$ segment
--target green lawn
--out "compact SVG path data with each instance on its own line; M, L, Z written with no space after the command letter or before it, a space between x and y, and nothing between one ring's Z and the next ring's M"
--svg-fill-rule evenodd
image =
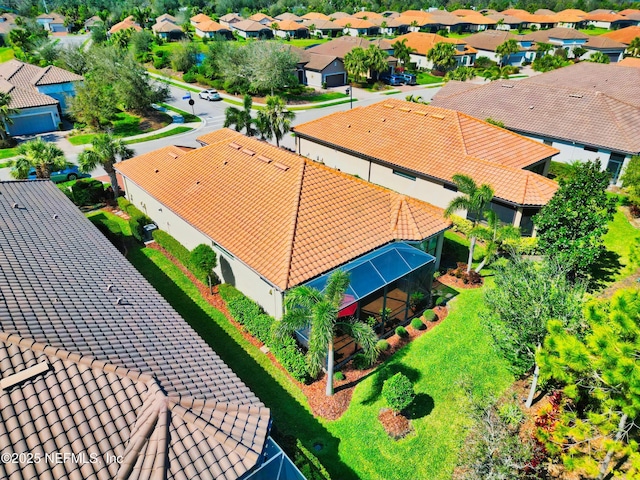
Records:
M12 59L15 57L15 53L12 47L0 47L0 63L3 63Z
M425 479L441 479L450 478L465 437L465 428L470 421L463 392L462 380L478 395L492 394L499 396L514 380L492 348L490 338L479 316L483 301L483 289L462 291L451 305L452 311L445 322L406 347L356 387L350 409L337 421L331 422L314 418L308 409L305 398L282 371L276 367L255 347L245 340L220 312L202 299L196 287L168 260L158 251L142 247L127 240L128 259L257 395L272 411L274 425L280 435L294 435L310 450L316 443L323 446L316 454L335 480L420 478ZM400 441L393 441L387 437L377 419L378 410L384 406L380 396L382 382L396 371L402 371L414 381L417 398L410 410L415 433ZM117 216L102 211L90 215L104 223L112 232L130 234L127 223Z
M608 283L619 280L633 273L639 266L631 260L630 255L632 247L640 242L640 231L633 226L627 219L622 211L618 210L615 214L613 219L609 224L609 229L607 233L604 237L604 243L607 250L607 256L604 258L609 262L609 266L604 270L610 274L604 278L606 284Z
M419 72L415 75L417 75L417 83L420 85L440 83L444 83L443 77L434 76L427 72Z
M113 135L117 138L123 138L150 132L153 129L142 129L140 126L141 118L135 115L130 114L126 112L121 112L116 115L116 119L113 123ZM71 144L76 145L82 145L91 143L96 134L80 134L71 136L68 139ZM170 116L165 114L163 126L170 124L173 120Z
M319 38L312 38L308 39L291 39L290 41L282 42L290 45L304 49L304 48L319 44L325 43L330 40L327 38L317 39Z
M468 37L473 34L471 32L459 33L455 32L451 32L446 35L448 39L449 38L458 39L462 39Z
M193 128L184 126L179 126L169 130L153 135L136 139L127 140L123 143L128 144L133 144L146 142L155 140L179 134L188 132L193 130Z
M0 159L4 159L13 157L17 155L17 147L12 148L0 149ZM4 168L5 167L0 167L0 168ZM10 165L5 165L8 166Z
M335 92L325 92L321 93L314 93L299 95L290 94L286 93L283 96L288 102L293 101L316 102L322 102L340 99L349 97L345 93Z
M166 109L174 112L179 114L183 116L185 123L190 123L199 122L202 120L197 116L193 114L164 103L160 103L160 107L161 106Z
M590 35L596 36L604 34L610 32L611 30L605 28L595 27L596 28L588 29L579 29L580 32Z

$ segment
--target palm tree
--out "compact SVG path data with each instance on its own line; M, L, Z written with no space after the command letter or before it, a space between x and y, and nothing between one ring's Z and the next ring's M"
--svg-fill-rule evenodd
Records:
M550 51L554 48L553 45L547 43L541 42L536 42L537 50L536 58L540 58L544 56Z
M97 135L93 141L92 146L84 150L78 157L79 168L83 172L88 173L99 165L101 165L110 177L110 182L116 198L119 196L119 189L114 164L119 161L134 157L134 151L128 147L121 139L116 139L109 133Z
M377 78L378 72L383 72L389 70L388 58L388 54L377 46L372 44L371 43L365 52L366 56L366 64L372 78L374 78L373 72L376 72L375 78Z
M18 110L11 107L10 105L11 101L11 97L8 93L0 92L0 136L3 142L6 142L9 138L7 131L9 125L13 124L13 120L10 116L18 113Z
M475 270L478 274L497 253L500 247L505 240L517 240L520 236L520 232L518 228L511 225L502 225L496 212L488 209L485 213L487 223L487 227L481 226L477 226L472 230L472 234L485 242L485 256Z
M640 37L635 37L630 43L627 50L628 50L629 54L634 57L640 57Z
M578 45L573 48L572 51L574 59L579 60L582 56L588 52L588 50L583 47Z
M435 70L441 72L445 72L456 64L455 54L456 52L454 45L452 43L442 42L437 42L427 53L426 58L432 62Z
M516 40L510 39L499 45L496 49L496 54L500 56L500 66L502 67L506 61L507 64L509 59L511 55L519 52L520 48Z
M423 101L423 97L418 95L410 94L405 97L406 102L410 102L422 104L426 104L427 103Z
M469 255L467 265L467 274L471 271L476 240L476 235L472 232L477 226L479 221L484 217L486 205L492 200L494 192L492 188L486 184L482 184L479 188L471 177L461 174L455 174L452 178L458 190L463 194L452 199L444 213L446 217L449 217L455 212L459 210L467 210L468 216L472 216L473 228L470 237Z
M607 54L603 53L605 52L595 51L588 59L589 62L605 64L609 64L610 63L610 59Z
M398 58L401 62L402 66L406 68L406 66L410 61L410 54L416 51L415 48L406 45L407 40L406 38L401 41L397 41L392 45L394 49L394 56Z
M280 96L268 96L266 100L266 108L258 113L258 119L259 129L264 137L269 139L274 137L279 148L279 143L286 133L290 131L291 122L295 117L295 113L286 109L286 103ZM268 130L267 136L262 130L266 126Z
M370 326L353 319L345 321L339 320L339 311L347 288L349 284L349 275L345 272L337 269L329 278L325 289L321 292L316 289L304 285L293 288L285 297L286 314L277 325L275 332L277 337L281 338L309 325L311 329L307 355L307 360L310 374L314 377L318 375L322 369L325 359L327 363L327 375L326 396L333 396L334 338L337 328L351 336L362 348L365 356L373 363L378 354L376 344L377 336Z
M36 178L45 179L49 178L52 171L60 170L66 166L66 160L63 151L53 143L45 142L41 137L24 143L18 146L18 154L20 155L15 161L11 174L14 178L21 179L26 179L31 168L35 168Z
M253 127L254 122L251 116L252 97L246 93L243 98L243 108L242 110L235 107L228 107L225 111L225 118L224 127L226 128L232 126L236 131L240 132L245 128L247 136L252 136L257 132Z
M344 56L344 66L347 71L353 78L356 83L360 83L361 77L365 75L368 69L367 64L367 56L365 50L360 47L354 48Z

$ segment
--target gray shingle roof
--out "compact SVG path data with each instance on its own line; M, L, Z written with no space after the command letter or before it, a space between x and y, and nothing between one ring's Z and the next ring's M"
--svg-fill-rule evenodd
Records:
M484 85L461 88L458 82L450 82L437 93L433 100L432 105L461 111L480 119L490 118L503 122L507 128L520 132L554 138L631 154L640 153L640 138L637 134L640 123L640 68L582 62L571 66L519 81L497 81Z
M0 330L6 334L0 338L0 361L2 378L33 364L32 358L41 356L30 346L19 353L6 335L14 334L59 349L73 353L71 363L61 364L47 350L53 370L41 380L29 381L11 390L10 397L16 415L5 414L5 397L1 401L0 445L5 446L3 431L9 432L10 445L16 452L25 451L25 432L48 430L69 436L72 443L85 440L84 432L96 422L107 422L114 402L110 391L126 391L115 395L115 400L131 403L131 415L117 428L109 427L107 437L96 442L108 452L112 441L129 450L140 445L141 450L131 457L136 467L128 478L148 478L163 456L153 454L165 445L168 450L167 478L236 478L255 465L268 434L269 411L249 389L134 268L82 214L53 183L45 181L0 182ZM123 377L108 377L103 390L101 382L90 402L81 384L64 380L78 374L74 373L85 355L101 361L99 370L118 373L123 369ZM51 391L62 390L57 414L42 416L45 396L25 400L37 383ZM75 395L83 408L90 403L106 413L86 423L81 416L63 421L65 409L79 409ZM92 477L79 468L66 476L55 469L52 478L113 478L96 474ZM131 375L130 371L143 372L150 380L141 385L125 378ZM45 438L38 434L28 441L49 448ZM155 428L137 431L150 418ZM87 373L89 380L106 374L96 371ZM16 431L17 414L26 425ZM46 477L25 472L29 478ZM0 470L0 478L24 478L4 476ZM15 355L26 360L14 361Z

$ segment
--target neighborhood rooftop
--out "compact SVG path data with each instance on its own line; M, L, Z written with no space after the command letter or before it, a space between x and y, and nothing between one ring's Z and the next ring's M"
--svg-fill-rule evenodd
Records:
M435 95L432 105L459 110L480 119L490 118L503 122L508 128L519 132L544 135L550 137L597 147L603 147L631 154L640 153L640 138L637 133L640 122L640 68L582 62L571 66L519 81L500 80L486 85L462 85L458 82L452 82Z
M554 182L523 168L556 154L558 150L455 111L391 99L368 106L333 114L295 127L295 134L303 138L309 138L335 148L340 148L366 158L370 158L450 183L454 174L462 173L472 176L478 183L490 183L494 189L496 197L520 205L545 205L557 188Z
M27 443L31 451L47 453L68 449L74 453L125 454L125 461L120 467L119 478L157 478L166 457L166 478L212 478L236 479L255 466L268 436L269 412L251 391L55 185L46 181L0 182L0 298L0 361L3 384L13 384L13 375L23 373L18 385L1 390L0 444L21 452ZM113 466L100 470L100 466L64 465L73 469L68 478L114 478ZM44 463L27 467L30 478L48 478L51 471L61 467ZM25 478L10 465L0 465L0 478ZM50 367L31 376L29 368L46 361ZM72 423L63 414L65 408L74 413Z
M383 245L398 240L423 240L448 228L449 222L444 219L442 210L429 204L391 191L329 168L256 139L226 129L202 136L198 140L206 146L175 157L173 148L160 149L117 164L117 169L124 177L137 185L167 208L196 228L282 291L299 284ZM216 198L216 203L208 202L209 198Z

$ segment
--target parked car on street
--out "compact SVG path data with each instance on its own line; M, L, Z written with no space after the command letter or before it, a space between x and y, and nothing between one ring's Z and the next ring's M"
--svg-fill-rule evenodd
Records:
M79 167L73 164L69 164L63 169L50 172L50 180L55 183L59 183L69 181L76 180L80 178L86 178L90 177L90 175L79 171ZM27 177L28 180L36 180L36 169L32 167L29 171Z
M217 90L213 89L202 90L199 94L199 98L204 99L210 101L216 101L223 100L217 91Z
M404 82L404 78L399 75L385 73L379 76L379 79L385 83L392 86L398 86L403 84Z
M397 74L395 75L401 77L404 79L404 83L407 85L417 85L417 79L416 75L408 73L400 73L402 74Z

